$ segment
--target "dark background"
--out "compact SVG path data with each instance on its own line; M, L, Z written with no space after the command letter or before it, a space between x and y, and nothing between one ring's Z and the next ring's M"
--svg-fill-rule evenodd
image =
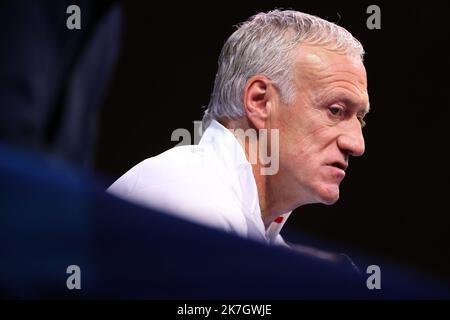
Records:
M193 132L193 121L202 119L202 107L208 103L213 84L219 52L226 38L235 30L233 26L258 12L279 8L299 10L331 20L348 29L365 46L371 109L364 132L367 151L363 157L351 160L350 171L341 186L341 200L333 206L315 205L302 207L294 211L287 225L288 229L316 236L333 244L334 248L345 252L356 250L374 257L372 263L377 264L377 257L388 259L411 269L426 272L446 281L450 281L449 219L447 206L449 170L448 163L449 145L449 98L448 78L450 53L448 48L449 28L446 18L450 14L444 1L397 2L327 1L255 1L194 3L190 1L176 2L124 1L124 17L123 46L117 69L102 109L94 172L110 183L143 159L159 154L177 143L171 140L171 132L177 128L185 128ZM381 7L381 30L369 30L366 26L366 9L372 3Z

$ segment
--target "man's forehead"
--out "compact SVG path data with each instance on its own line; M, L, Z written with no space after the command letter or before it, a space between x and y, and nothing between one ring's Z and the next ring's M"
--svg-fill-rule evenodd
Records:
M317 54L316 53L306 52L306 56L303 58L307 61L306 62L314 66L319 66L323 64L324 62L322 58Z
M318 46L306 45L304 44L299 47L297 59L299 65L306 67L315 71L324 71L328 69L338 69L347 68L351 69L356 72L362 72L365 78L365 69L363 64L361 60L357 57L353 58L347 55L343 54Z
M361 103L360 107L365 114L370 110L368 98L366 72L362 61L358 58L353 58L321 47L308 45L301 45L298 52L297 61L298 80L302 82L306 82L311 85L315 84L322 89L324 83L341 80L349 83L353 83L360 97Z

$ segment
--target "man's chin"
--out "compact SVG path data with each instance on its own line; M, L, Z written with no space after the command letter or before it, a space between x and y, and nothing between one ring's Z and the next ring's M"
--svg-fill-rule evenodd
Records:
M337 185L328 185L323 188L318 192L318 196L319 200L318 202L326 205L331 205L336 203L339 199L340 194L339 191L339 186Z
M323 200L322 203L326 205L332 205L336 203L339 199L339 196L338 196L334 198L333 199L329 198Z

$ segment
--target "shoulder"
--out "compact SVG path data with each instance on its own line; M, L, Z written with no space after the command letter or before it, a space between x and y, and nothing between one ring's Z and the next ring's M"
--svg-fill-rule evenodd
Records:
M179 146L171 149L157 156L145 160L135 166L122 176L107 191L120 197L144 206L155 208L171 213L182 218L228 231L233 231L243 235L247 233L245 219L241 213L241 209L228 183L215 158L209 154L207 150L197 146Z
M201 167L204 158L202 153L198 149L194 149L195 146L180 146L168 150L154 157L148 158L142 161L133 167L123 175L108 188L108 192L119 193L122 197L133 192L136 186L150 186L163 184L178 180L188 175L195 175L196 173L192 171ZM180 175L181 172L185 174Z

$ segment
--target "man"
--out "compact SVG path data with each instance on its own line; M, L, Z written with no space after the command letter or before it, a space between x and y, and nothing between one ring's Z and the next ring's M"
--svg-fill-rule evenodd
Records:
M257 14L239 27L226 42L219 58L219 66L211 99L203 120L204 133L198 146L186 146L176 147L138 164L115 182L108 191L121 197L144 205L159 208L190 220L265 242L283 244L280 230L292 210L300 206L311 203L333 204L339 199L339 185L345 175L349 156L361 156L364 151L364 141L362 133L363 119L369 108L365 68L362 62L363 49L360 43L346 30L330 22L301 12L275 10L270 12Z

